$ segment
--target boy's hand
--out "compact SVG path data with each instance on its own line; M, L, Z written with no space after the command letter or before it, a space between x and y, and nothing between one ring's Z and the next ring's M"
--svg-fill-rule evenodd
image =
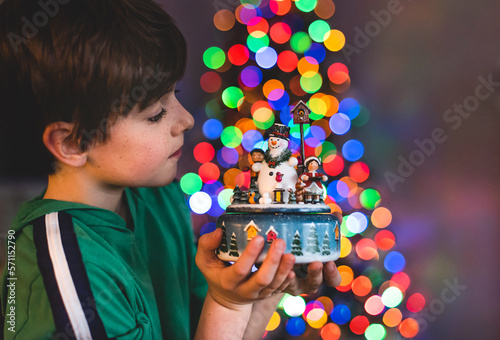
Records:
M333 261L322 263L317 261L310 263L307 267L307 276L304 278L294 278L289 284L287 288L283 291L292 295L307 294L311 294L316 292L320 286L324 283L333 288L341 284L341 277L335 264ZM343 218L340 212L335 212L334 215L339 219L339 227L342 222Z
M307 276L304 278L295 277L284 291L292 295L309 294L316 293L319 288L322 284L327 284L328 286L335 287L339 285L341 281L340 275L334 262L331 261L324 263L318 261L310 263L307 267Z
M281 292L296 278L293 269L295 258L292 254L284 254L285 246L284 240L276 239L272 244L264 261L257 272L252 274L251 270L262 250L264 245L264 239L260 236L254 237L234 265L228 266L216 257L214 250L219 246L222 236L222 229L217 229L212 233L203 235L199 240L198 251L196 257L196 263L207 280L211 297L226 308L237 309L243 305L250 304L258 300L264 299Z

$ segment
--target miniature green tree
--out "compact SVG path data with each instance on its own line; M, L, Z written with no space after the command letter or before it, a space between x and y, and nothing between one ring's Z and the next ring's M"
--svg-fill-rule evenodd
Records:
M329 255L331 254L329 244L329 237L328 232L325 232L325 234L323 240L322 255Z
M221 243L218 249L218 253L223 252L223 253L227 253L229 251L227 241L227 237L226 230L224 222L223 222L221 227L223 234Z
M302 250L302 246L300 238L300 235L298 231L295 232L294 238L292 242L292 249L291 253L296 256L303 256Z
M320 252L318 238L315 224L313 224L308 235L307 240L307 246L305 250L307 252L314 253L318 253Z
M239 255L237 243L236 236L234 232L233 233L231 237L230 247L229 256L239 257Z

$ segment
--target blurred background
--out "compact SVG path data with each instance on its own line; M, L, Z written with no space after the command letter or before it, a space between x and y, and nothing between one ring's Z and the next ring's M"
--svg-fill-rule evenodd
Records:
M335 61L344 63L349 69L350 87L340 96L355 98L363 107L369 118L365 124L349 133L364 145L363 161L370 166L369 186L380 192L382 204L392 212L392 222L389 228L395 237L397 251L405 256L405 272L412 281L408 292L421 294L425 299L425 306L414 313L406 312L405 316L418 321L421 330L415 339L499 339L500 326L497 320L500 313L500 273L498 269L500 254L499 216L500 195L498 173L500 162L500 47L498 43L500 3L493 0L466 1L438 0L414 0L355 1L335 0L335 14L325 21L345 34L346 44L343 50L335 53ZM199 1L191 0L175 1L161 0L161 4L175 19L189 44L188 68L184 80L178 85L180 102L195 116L196 127L187 134L186 146L178 173L179 180L185 174L198 172L200 165L192 151L201 142L209 142L201 131L207 119L206 105L216 94L206 93L200 84L200 79L209 69L203 61L203 56L208 47L217 46L226 52L240 37L224 35L214 27L214 17L222 8L234 12L241 2L233 0ZM39 193L46 183L36 168L15 169L6 155L0 164L0 220L3 238L20 202ZM286 317L282 312L282 321L278 328L267 335L268 339L294 339L285 329ZM214 218L192 213L196 233ZM310 326L299 338L312 339L329 338ZM342 327L342 339L365 338L350 332L347 324ZM385 338L398 339L401 335L389 327ZM15 150L16 146L0 137L4 149ZM336 291L329 290L324 293L336 303ZM230 69L220 77L229 77ZM351 300L363 301L354 295ZM246 34L239 43L245 44Z

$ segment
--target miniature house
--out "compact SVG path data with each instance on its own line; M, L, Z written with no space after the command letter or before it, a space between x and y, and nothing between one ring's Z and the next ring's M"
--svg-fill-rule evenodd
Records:
M244 228L245 233L246 231L247 233L247 240L250 240L254 238L261 230L256 225L253 220Z
M266 232L267 238L267 242L271 243L272 242L277 238L278 233L272 225Z

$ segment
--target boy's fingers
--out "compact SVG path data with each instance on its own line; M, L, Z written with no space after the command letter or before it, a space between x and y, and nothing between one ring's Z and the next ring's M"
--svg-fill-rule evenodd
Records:
M291 254L286 254L281 257L281 261L274 277L271 283L262 291L261 296L265 297L270 295L276 291L281 291L285 289L289 283L294 277L289 274L292 272L293 266L295 262L295 256Z
M303 292L308 294L315 293L323 282L323 272L322 274L323 265L320 261L315 261L310 264L307 268L308 273L303 286Z
M341 277L336 265L333 261L331 261L324 264L324 279L327 285L331 286L332 287L336 287L340 285L341 281Z
M255 236L249 243L241 255L235 263L230 267L233 272L234 277L236 281L241 281L247 277L260 254L263 248L264 244L264 240L262 236Z
M267 253L266 257L263 262L259 269L251 279L252 283L257 285L263 288L271 284L271 283L277 274L277 271L282 259L286 244L281 238L274 240ZM285 275L285 276L289 273L286 273Z

